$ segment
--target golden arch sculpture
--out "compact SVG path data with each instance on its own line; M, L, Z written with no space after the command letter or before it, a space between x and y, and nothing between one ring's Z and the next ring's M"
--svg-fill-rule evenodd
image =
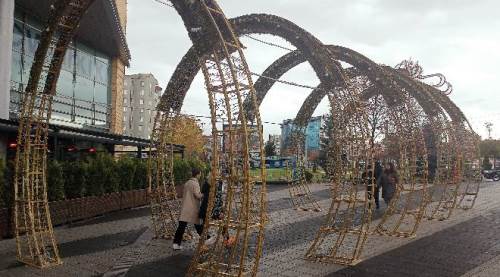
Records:
M322 84L307 99L296 120L304 120L324 96L328 97L333 117L339 127L332 135L336 138L329 147L333 191L330 212L307 255L310 259L349 264L357 260L369 233L372 206L367 191L358 191L355 185L360 183L360 176L374 160L373 149L366 144L368 136L366 122L367 108L363 103L375 95L382 94L388 106L397 107L391 119L392 129L401 134L397 152L407 186L398 187L396 200L401 199L404 191L421 193L417 211L409 210L405 203L402 212L395 212L398 205L395 201L375 230L387 235L410 236L414 234L429 200L426 188L429 143L423 138L423 121L430 126L436 154L438 177L444 189L438 205L429 209L430 218L437 217L435 213L444 211L442 218L448 217L454 207L471 208L479 190L477 170L474 163L477 156L477 138L461 111L444 95L432 87L416 80L410 73L378 65L346 48L324 45L310 34L287 20L271 15L250 15L228 20L214 0L191 1L183 0L172 0L173 5L182 18L194 45L176 70L159 105L151 145L156 151L150 160L150 194L153 226L157 236L171 236L176 219L175 193L172 178L172 154L168 142L172 130L171 123L179 113L186 91L201 66L207 89L212 120L213 149L218 149L218 138L223 134L229 138L228 150L215 152L212 159L211 185L221 181L227 182L228 188L224 209L226 217L221 220L205 220L204 238L211 229L217 234L216 243L207 248L199 244L189 270L188 275L224 274L229 276L256 275L262 250L266 205L265 169L261 168L260 179L252 179L249 174L248 138L251 132L258 133L261 160L263 159L262 144L262 128L258 107L267 90L256 91L237 36L250 33L265 33L283 37L300 49L291 53L291 59L283 58L291 64L308 60ZM93 0L58 0L54 5L36 54L21 111L16 160L15 193L15 222L18 260L40 268L61 263L48 212L46 173L47 127L50 116L52 98L65 51L81 18ZM362 224L353 224L353 215L343 217L336 213L343 204L354 215L358 209L362 216ZM409 230L399 230L399 223L407 214L415 214L417 219ZM43 64L50 63L42 92L38 90ZM59 34L51 58L47 54L55 33ZM390 216L396 216L396 228L384 227ZM340 60L350 62L355 70L341 68ZM419 126L408 125L425 114L428 121L418 119ZM211 189L209 208L213 207L215 189ZM217 121L223 117L230 125L226 129ZM285 73L288 66L276 66L276 70ZM463 148L457 148L453 141L465 142ZM449 156L442 157L448 147L453 150ZM329 254L318 254L321 248L327 248ZM325 240L324 235L337 238ZM256 186L256 181L262 181L262 186ZM354 238L346 238L349 234L355 234ZM403 140L415 136L416 140ZM371 85L366 87L366 77ZM253 244L255 251L248 248Z
M84 13L93 1L78 1L62 0L57 2L51 7L49 19L47 26L42 33L41 37L30 72L30 76L23 99L19 119L19 128L17 142L19 147L16 152L14 186L15 192L14 217L17 249L17 258L22 262L33 266L44 267L60 264L61 260L59 256L57 244L54 237L47 198L47 155L48 123L51 112L52 100L66 49L73 36L79 21ZM39 83L43 67L48 63L49 65L44 84ZM53 48L52 58L48 57L48 51L54 38L55 33L60 34Z
M426 114L430 114L434 116L441 113L448 114L443 118L453 118L454 124L460 128L467 128L467 123L465 118L458 108L436 89L410 79L403 74L391 68L383 67L392 79L385 80L386 84L398 81L403 88L412 92L411 96L419 101ZM266 33L277 34L273 29L273 25L284 26L283 20L277 19L273 16L267 15L250 15L232 19L236 32L242 35L254 32L257 33ZM193 73L197 72L196 64L190 62L191 49L185 56L177 68L166 91L169 91L169 87L174 89L182 95L189 87L190 83L194 77ZM257 88L261 79L263 79L267 82L272 84L278 76L273 76L268 70L274 70L282 74L288 70L286 67L277 66L273 64L263 73L264 78L259 79L256 83L257 99L261 101L262 91ZM425 205L424 198L421 196L420 207L417 214L418 220L414 221L414 228L405 232L395 232L394 235L403 236L412 236L416 230L418 223L422 217ZM422 194L425 190L422 186L418 187L415 186L413 190L417 191ZM309 102L315 103L319 103L318 97L308 98ZM294 57L299 55L297 51L286 54ZM256 21L267 27L251 24L255 21ZM415 211L410 211L402 215L415 214ZM429 124L433 125L436 120L432 120ZM303 107L307 107L309 104L304 103ZM319 93L325 89L318 89ZM447 210L450 211L453 209L448 207ZM368 88L367 94L371 94ZM264 90L264 95L268 91ZM298 117L304 113L299 113ZM289 27L283 28L289 30ZM455 165L458 162L454 161ZM392 95L385 95L389 97Z

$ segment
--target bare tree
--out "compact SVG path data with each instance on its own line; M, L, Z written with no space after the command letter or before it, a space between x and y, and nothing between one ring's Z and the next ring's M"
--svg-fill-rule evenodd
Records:
M373 149L375 142L379 139L383 132L383 126L387 119L387 110L384 101L383 97L381 95L377 95L377 96L370 98L367 103L368 118L368 122L370 130L370 145Z

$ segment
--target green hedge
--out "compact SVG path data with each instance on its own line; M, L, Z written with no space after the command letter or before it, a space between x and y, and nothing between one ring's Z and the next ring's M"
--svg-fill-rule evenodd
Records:
M117 160L108 154L98 153L83 160L75 161L61 161L49 160L47 165L48 177L48 197L50 201L54 201L77 198L87 196L99 196L106 193L148 188L148 169L147 160L138 159L127 157L123 157ZM0 160L0 206L8 206L12 205L13 194L12 185L14 164L11 161L7 167L4 161ZM205 177L208 172L208 166L204 163L197 159L186 160L176 159L174 162L174 177L176 185L183 184L191 175L191 169L194 167L199 168Z
M136 189L144 189L149 185L148 180L148 168L147 161L144 161L136 159L134 160L135 164L135 170L133 188Z
M65 179L64 178L63 167L59 162L54 160L49 162L47 168L47 173L48 193L48 197L49 201L55 201L64 199L65 195L64 188Z
M6 168L6 167L5 163L3 159L0 159L0 206L4 206L6 205L5 201L6 193L6 183L7 183L5 174Z
M314 175L311 171L307 170L304 171L306 181L307 183L311 183L314 176Z
M137 166L135 160L129 157L124 157L117 161L116 168L117 166L118 181L119 179L120 190L123 191L131 190L135 188L135 183L138 181L136 177L136 170Z
M87 162L76 161L69 162L63 163L64 187L65 197L69 199L83 197L86 193L86 185L88 178L88 174L87 172L88 166Z
M14 162L6 162L0 158L0 207L2 206L7 207L12 205L13 201L13 176Z

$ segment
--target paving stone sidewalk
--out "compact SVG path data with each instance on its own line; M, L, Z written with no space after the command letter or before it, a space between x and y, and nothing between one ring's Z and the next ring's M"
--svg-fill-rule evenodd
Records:
M262 261L259 268L259 276L476 276L500 276L500 182L483 182L475 208L467 211L456 210L450 219L443 221L423 221L415 239L402 239L370 235L364 250L361 263L351 267L312 263L304 260L303 256L322 221L330 203L328 186L324 184L311 185L311 190L323 209L322 212L297 212L291 208L286 186L273 186L269 188L269 223L266 227L265 242ZM56 233L64 263L60 266L41 271L18 263L15 259L15 240L0 240L0 276L149 276L182 276L190 261L194 246L191 242L184 245L186 250L179 252L173 252L170 241L152 239L150 224L149 209L145 207L136 209L118 212L94 219L56 228ZM377 212L373 224L377 224L382 212Z

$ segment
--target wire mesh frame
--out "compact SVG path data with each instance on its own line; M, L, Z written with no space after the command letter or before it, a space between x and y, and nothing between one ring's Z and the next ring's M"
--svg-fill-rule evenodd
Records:
M172 125L177 117L178 113L169 109L166 111L156 113L151 140L148 161L148 193L150 202L152 226L156 238L160 238L169 239L173 237L176 229L179 212L180 202L177 196L173 175L173 160L174 158L173 147L170 143L172 140L172 136L174 129Z
M397 170L396 189L393 196L385 198L384 193L390 194L382 186L382 192L384 200L388 201L388 206L381 220L373 231L378 234L399 237L413 237L424 215L428 197L428 157L426 143L424 138L423 129L425 118L423 112L418 104L408 95L404 94L403 102L389 108L388 111L389 119L385 128L385 140L393 140L390 145L396 148L395 155L387 157L389 162L393 162Z
M456 207L466 210L473 208L479 193L480 185L482 178L480 163L479 145L480 137L470 129L465 127L460 127L457 131L459 138L461 139L463 155L462 170L462 178L459 186L457 200L458 202Z
M255 113L256 125L250 126L243 108L243 101L245 97L251 97L256 107L255 93L252 80L239 42L236 38L224 14L215 2L209 7L204 1L200 1L202 6L218 35L219 49L214 50L209 56L200 57L200 63L205 80L211 110L213 147L212 160L211 185L208 211L212 210L215 200L216 186L220 181L227 185L223 210L224 218L212 219L210 212L205 219L203 233L188 271L188 276L217 275L231 276L256 275L260 257L262 251L266 204L265 168L263 146L262 127L259 114ZM249 153L249 136L251 132L257 132L259 139L259 153L261 161L260 180L262 184L258 189L255 181L250 178ZM203 244L204 240L212 229L216 232L215 241L210 247ZM217 117L226 117L228 124L219 129L217 125ZM218 142L222 135L228 140L224 144L223 151L219 151ZM221 27L229 31L228 39L222 35ZM254 251L249 249L250 243L255 246ZM226 26L219 26L217 22L221 22Z
M29 265L41 268L53 266L62 263L53 231L47 197L47 154L48 126L52 108L52 102L57 82L65 53L83 13L93 1L78 1L60 0L51 6L47 27L43 31L35 56L25 94L21 99L20 123L18 133L14 184L15 196L14 216L17 254L18 260ZM50 46L55 33L59 34L48 68L43 92L39 92L39 83Z
M368 235L372 212L373 200L374 180L373 176L374 156L373 146L369 141L367 118L365 107L360 100L359 92L354 87L328 94L334 127L331 131L328 149L328 170L332 184L331 192L332 202L324 222L318 231L310 247L306 253L306 259L317 262L331 262L340 264L349 265L357 263ZM364 189L362 185L366 185L371 189ZM365 183L366 178L370 179L369 184Z
M293 171L292 178L287 184L290 197L290 201L292 205L296 210L321 212L321 209L319 205L313 197L305 176L306 167L305 162L307 158L305 156L305 149L306 127L294 124L291 134L291 150L295 158L295 166Z
M431 126L433 138L433 142L428 149L432 149L434 153L429 153L429 170L430 180L433 184L432 189L429 190L425 217L430 220L432 219L443 220L450 218L457 204L458 194L462 168L462 157L459 146L459 141L453 129L452 122L443 114L441 114L431 120Z

